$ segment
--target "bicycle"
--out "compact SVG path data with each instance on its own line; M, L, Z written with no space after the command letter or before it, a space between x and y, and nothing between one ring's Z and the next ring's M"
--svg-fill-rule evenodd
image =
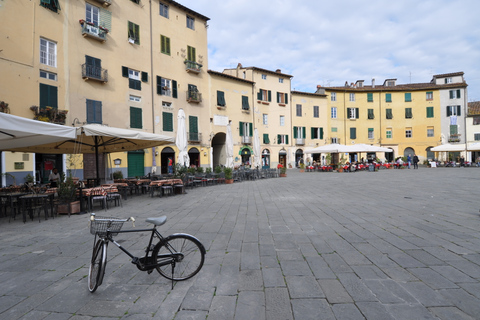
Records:
M191 235L183 233L176 233L166 237L162 236L156 228L164 224L168 221L165 215L157 218L147 218L146 222L154 225L153 228L121 230L124 223L128 221L135 221L134 217L123 219L108 217L97 217L92 213L90 219L90 232L95 235L92 256L89 269L88 280L88 287L90 292L94 293L102 283L104 277L107 260L107 250L109 241L114 244L132 259L132 263L136 265L139 270L145 271L149 274L156 270L164 277L172 281L172 290L175 281L183 281L191 278L201 270L205 259L206 251L204 247L198 239ZM120 233L133 233L135 232L151 232L150 239L145 250L145 256L137 258L112 238ZM158 244L153 245L154 238L159 238Z

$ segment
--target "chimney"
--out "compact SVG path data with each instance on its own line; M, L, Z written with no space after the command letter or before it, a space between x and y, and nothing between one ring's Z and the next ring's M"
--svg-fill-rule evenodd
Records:
M375 88L375 78L372 78L372 88Z
M281 69L276 69L276 73L281 73Z

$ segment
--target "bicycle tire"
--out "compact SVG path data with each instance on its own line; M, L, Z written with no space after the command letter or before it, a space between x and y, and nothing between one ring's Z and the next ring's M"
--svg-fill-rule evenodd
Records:
M106 264L106 243L99 239L96 244L93 251L89 269L88 282L88 288L91 293L95 292L102 282Z
M187 280L197 274L201 269L204 263L206 253L205 249L198 239L188 234L175 234L169 236L155 245L152 255L153 259L157 263L174 262L174 264L170 263L166 265L156 267L157 271L164 277L170 280L179 281ZM170 257L159 257L159 255L167 255L172 253L181 253L181 258L175 261ZM173 276L172 273L172 266L173 268Z

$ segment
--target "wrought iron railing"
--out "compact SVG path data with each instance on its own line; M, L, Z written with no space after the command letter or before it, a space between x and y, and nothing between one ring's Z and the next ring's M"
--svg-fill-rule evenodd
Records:
M196 91L190 90L186 92L187 101L190 102L194 102L198 103L202 101L202 94Z
M200 73L201 69L201 68L203 65L193 61L185 60L184 62L186 66L186 70L187 72L191 72Z
M108 30L102 27L95 25L94 25L83 20L79 20L82 25L82 35L86 36L102 41L106 41L107 37L106 36L108 32Z
M87 64L83 64L82 67L82 78L95 80L103 82L108 82L108 70L98 67Z

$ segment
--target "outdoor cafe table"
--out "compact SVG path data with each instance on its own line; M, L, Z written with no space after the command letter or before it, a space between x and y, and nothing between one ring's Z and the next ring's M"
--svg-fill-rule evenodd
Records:
M40 207L40 210L43 208L45 215L46 221L48 217L48 207L47 209L48 202L50 202L51 212L51 216L53 219L53 203L54 193L46 193L42 194L30 194L24 195L19 197L21 211L23 216L23 222L26 222L26 217L27 211L31 219L33 220L34 214L34 207ZM41 214L39 210L39 215Z
M109 189L113 187L117 188L117 191L121 193L124 200L126 200L127 199L128 183L122 182L113 182L115 183L104 184L100 185L108 191L107 189Z
M150 194L153 198L154 190L154 189L158 189L162 187L160 186L167 185L183 185L183 181L180 179L167 179L163 180L159 180L151 181L149 185L150 185Z
M12 193L0 193L0 197L1 199L5 199L5 201L1 201L4 206L4 216L6 216L7 204L9 204L11 209L11 210L15 210L16 213L18 209L14 209L14 205L16 201L18 204L18 198L22 196L26 195L29 193L21 192L14 192Z

